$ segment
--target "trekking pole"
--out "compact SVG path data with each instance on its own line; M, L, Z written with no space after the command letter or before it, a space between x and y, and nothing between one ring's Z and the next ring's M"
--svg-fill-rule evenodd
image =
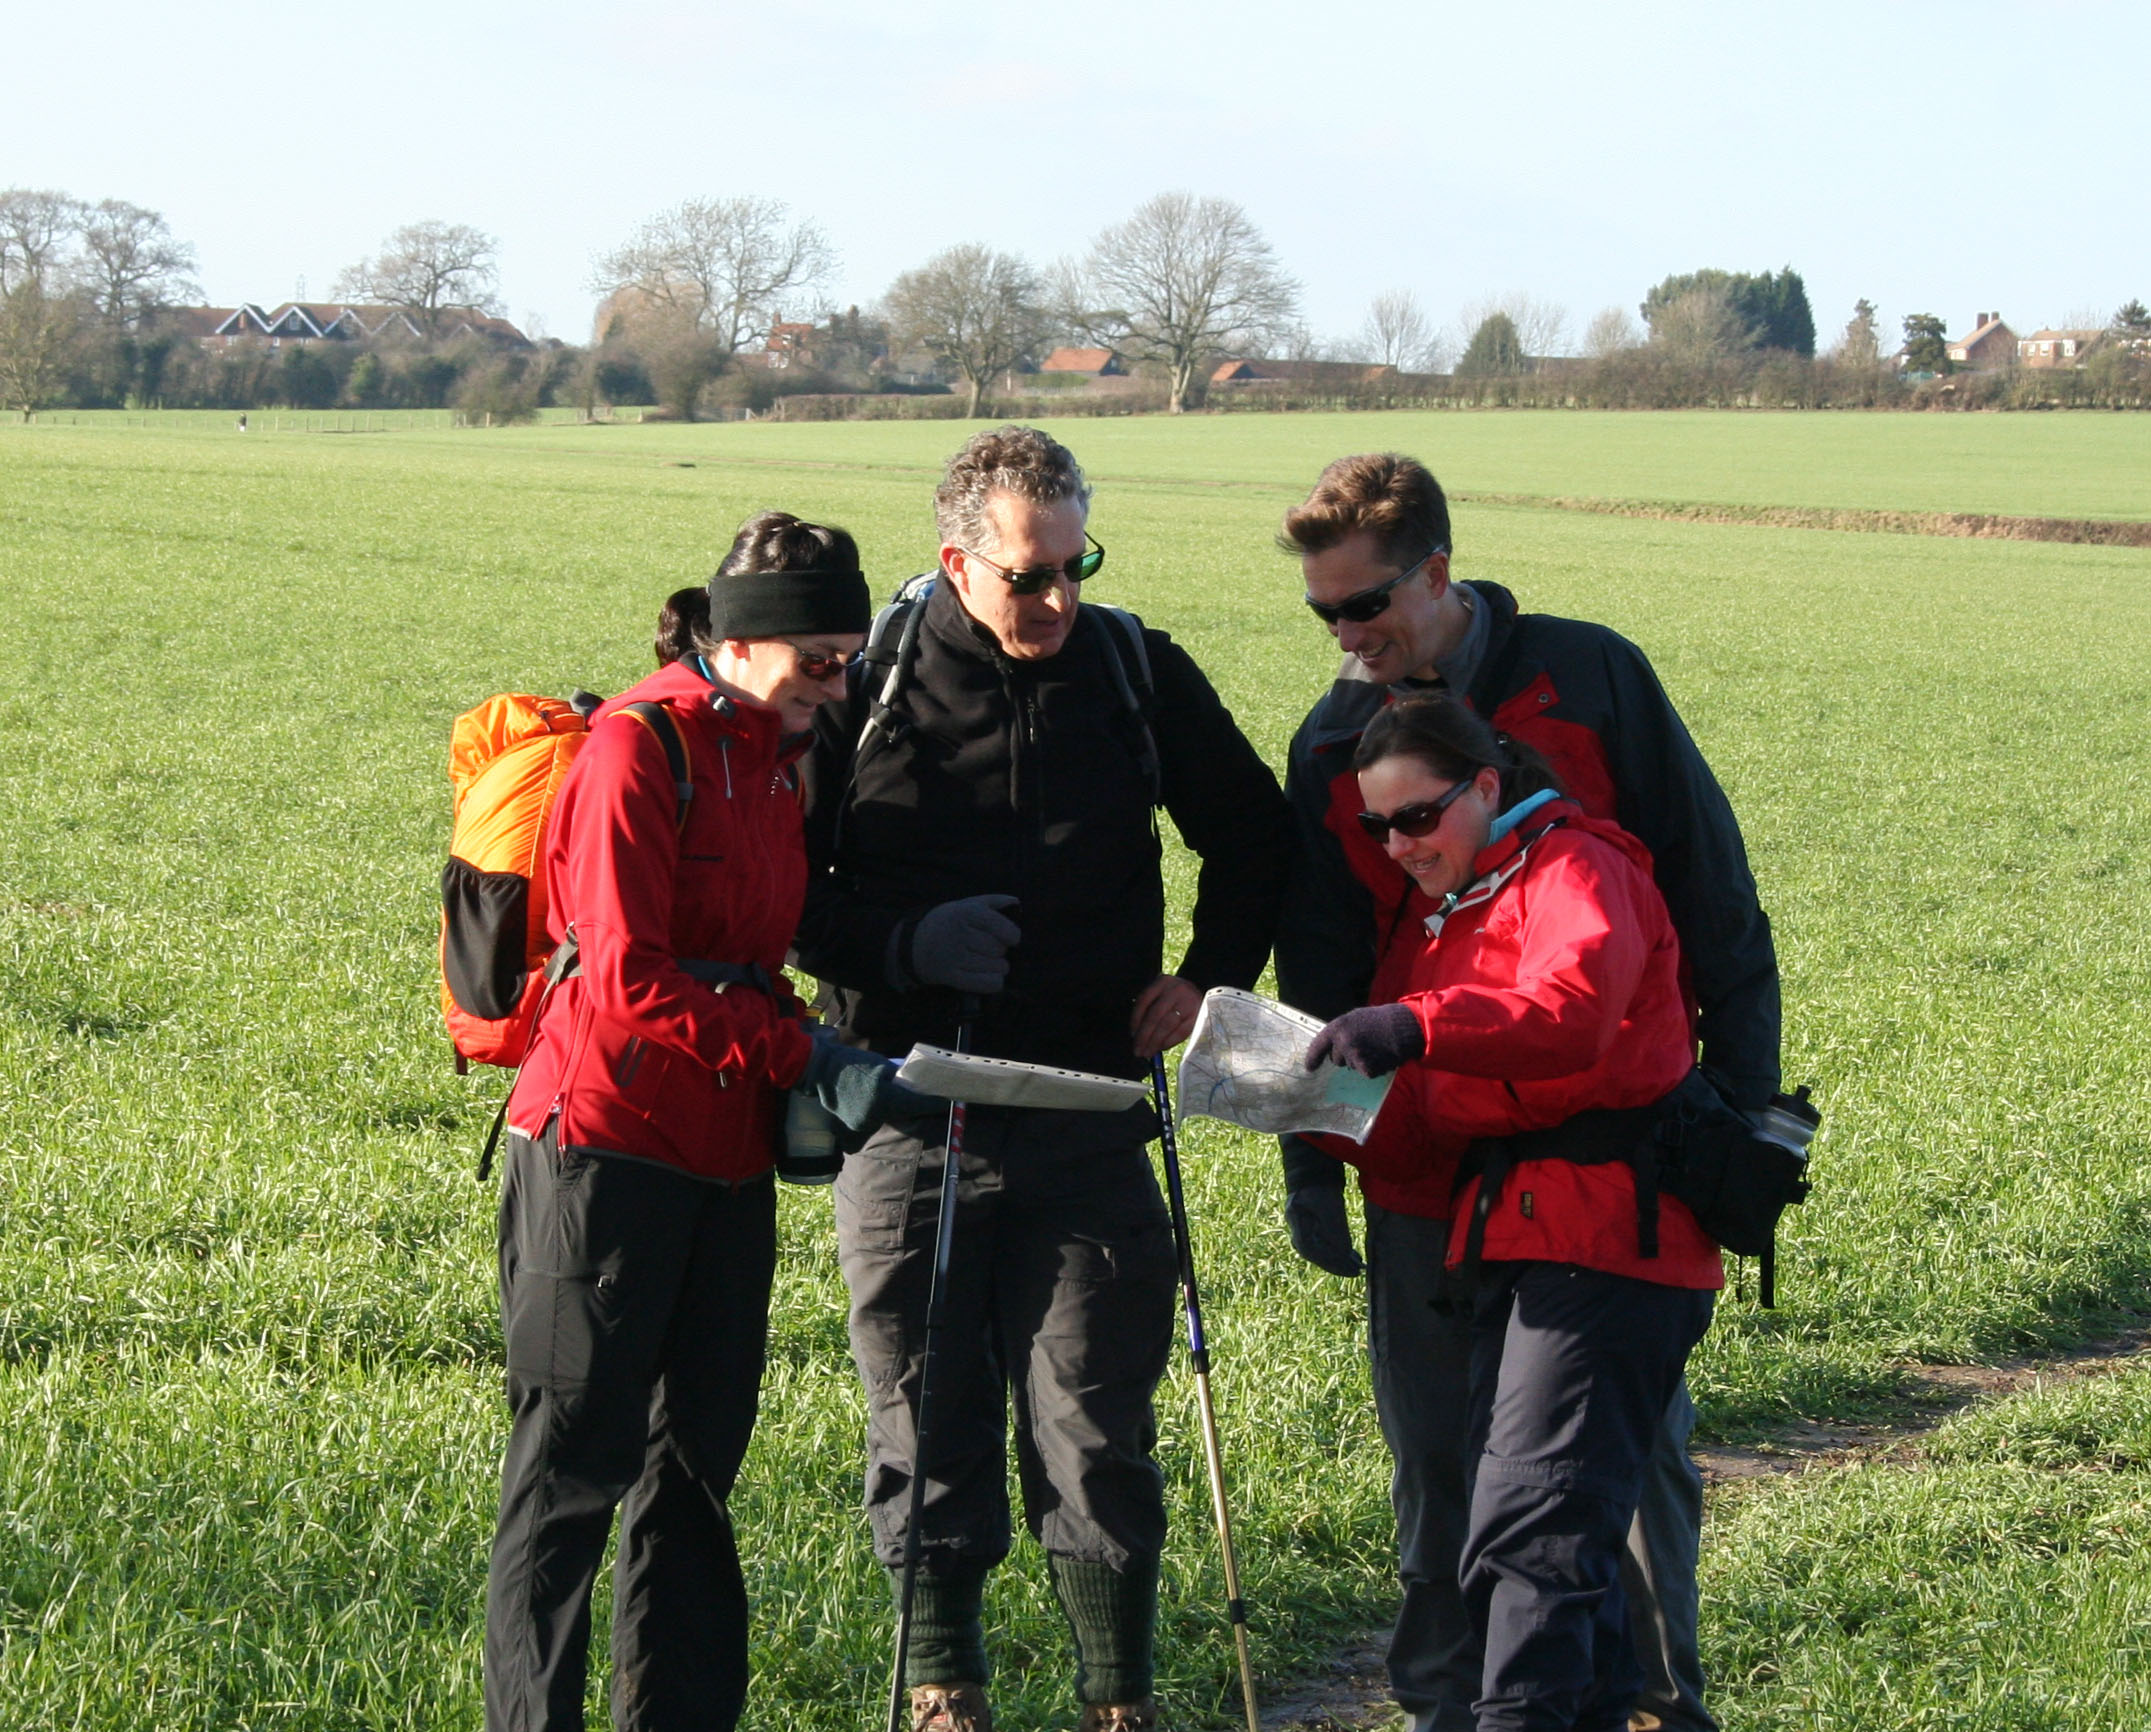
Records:
M1152 1058L1152 1082L1158 1115L1171 1218L1179 1264L1189 1349L1195 1374L1207 1471L1225 1578L1228 1617L1233 1629L1248 1732L1260 1732L1258 1707L1251 1665L1245 1602L1241 1594L1228 1509L1220 1443L1209 1379L1209 1361L1178 1156L1176 1134L1163 1052Z
M887 1724L888 1732L909 1732L905 1680L911 1637L926 1482L925 1463L929 1440L929 1398L936 1340L944 1324L966 1110L963 1100L950 1100L943 1171L914 1426L914 1440ZM963 1001L954 1050L967 1052L979 1001L968 994Z

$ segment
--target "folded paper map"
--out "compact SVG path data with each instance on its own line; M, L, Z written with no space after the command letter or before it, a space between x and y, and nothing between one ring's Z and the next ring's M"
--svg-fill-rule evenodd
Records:
M896 1072L901 1083L918 1092L973 1104L1055 1108L1067 1110L1121 1111L1148 1097L1146 1082L959 1052L918 1043Z
M1323 1022L1289 1007L1234 988L1216 988L1205 995L1193 1035L1178 1069L1178 1105L1183 1117L1208 1116L1264 1133L1330 1132L1364 1143L1393 1078L1371 1079L1329 1062L1310 1073L1301 1060Z

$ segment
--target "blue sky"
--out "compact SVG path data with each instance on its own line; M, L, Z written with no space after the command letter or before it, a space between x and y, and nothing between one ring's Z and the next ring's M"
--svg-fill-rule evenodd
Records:
M2151 293L2142 68L2151 62L2151 7L2081 0L2040 5L1826 0L1804 6L1377 3L1349 0L1294 6L1098 0L1041 24L1042 8L814 0L760 7L672 0L236 8L115 3L18 9L5 34L15 71L0 118L0 180L160 208L197 251L212 302L317 294L399 223L437 216L498 235L506 310L573 341L588 333L590 261L651 213L690 195L768 194L821 223L843 259L834 302L870 302L897 272L955 241L979 240L1051 263L1161 189L1182 188L1241 201L1299 280L1317 333L1354 330L1375 293L1406 286L1445 324L1469 303L1514 290L1567 308L1576 334L1605 305L1633 306L1663 274L1700 267L1802 270L1826 343L1864 294L1886 315L1936 310L1955 332L1995 308L2020 330Z

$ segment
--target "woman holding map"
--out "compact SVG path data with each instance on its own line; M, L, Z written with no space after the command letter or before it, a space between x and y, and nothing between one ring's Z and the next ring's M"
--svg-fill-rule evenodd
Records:
M870 620L870 594L849 534L772 511L748 521L710 583L707 618L655 674L599 710L558 796L545 853L555 954L533 1044L508 1102L509 1151L500 1218L501 1289L511 1427L490 1570L484 1659L486 1726L500 1732L583 1726L591 1590L617 1507L621 1509L611 1645L615 1723L641 1729L732 1727L747 1689L747 1600L727 1502L755 1421L776 1245L771 1153L787 1090L807 1093L854 1130L868 1129L901 1094L886 1063L812 1031L781 970L804 897L807 871L794 769L816 708L841 692Z
M1402 1179L1452 1174L1459 1189L1448 1262L1464 1274L1472 1310L1470 1396L1475 1474L1459 1571L1483 1657L1480 1730L1622 1726L1641 1679L1630 1641L1617 1567L1653 1438L1724 1277L1718 1248L1679 1199L1657 1193L1652 1140L1663 1102L1695 1067L1677 940L1642 844L1563 798L1543 760L1444 694L1391 704L1367 727L1354 760L1364 808L1358 820L1432 900L1426 939L1401 1002L1358 1009L1328 1024L1307 1051L1309 1068L1330 1060L1372 1076L1400 1072L1364 1150L1327 1142L1373 1173Z

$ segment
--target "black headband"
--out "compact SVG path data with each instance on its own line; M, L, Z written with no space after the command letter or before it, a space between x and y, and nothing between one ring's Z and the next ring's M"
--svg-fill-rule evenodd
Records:
M791 634L864 634L873 614L867 579L860 573L827 568L727 576L720 574L709 580L710 635L719 639L771 638Z

